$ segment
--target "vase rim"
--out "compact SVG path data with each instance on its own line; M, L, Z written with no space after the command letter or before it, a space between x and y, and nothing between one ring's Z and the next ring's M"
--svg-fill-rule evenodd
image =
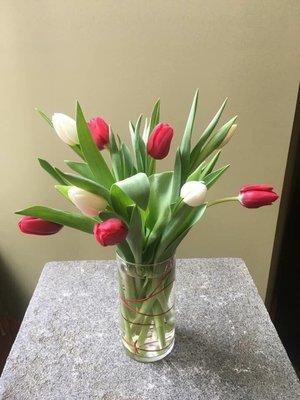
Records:
M173 259L175 259L175 255L173 255L170 257L162 261L157 262L153 263L142 263L130 262L123 258L117 253L116 252L116 256L117 260L120 260L126 263L127 264L131 264L129 265L135 266L139 265L145 267L150 267L159 265L164 264L168 262Z

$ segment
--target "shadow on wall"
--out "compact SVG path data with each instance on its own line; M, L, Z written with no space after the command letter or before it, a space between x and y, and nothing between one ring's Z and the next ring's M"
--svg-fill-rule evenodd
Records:
M0 316L7 316L17 318L22 318L25 311L24 305L28 304L27 303L25 294L20 285L18 284L10 271L8 264L3 258L3 257L0 253Z
M13 278L10 273L7 265L0 255L0 374L2 372L5 362L18 332L21 321L20 317L24 312L25 297L23 296L22 291Z

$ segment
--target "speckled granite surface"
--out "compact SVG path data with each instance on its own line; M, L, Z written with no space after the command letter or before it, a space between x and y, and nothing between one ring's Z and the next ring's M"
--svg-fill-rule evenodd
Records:
M144 400L148 399L215 400L243 399L264 400L295 400L300 398L300 385L261 300L243 262L238 259L195 259L178 261L177 280L177 332L174 350L167 358L154 364L140 364L123 355L118 330L116 266L112 261L51 262L46 265L29 306L20 331L9 357L0 381L1 399L36 400L102 399L109 400Z

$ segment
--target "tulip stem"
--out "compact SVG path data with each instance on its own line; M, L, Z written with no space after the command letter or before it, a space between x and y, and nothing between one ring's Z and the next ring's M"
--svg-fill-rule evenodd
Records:
M234 196L232 197L227 197L219 199L214 201L208 202L207 207L208 207L218 204L226 202L236 201L240 201L239 200L238 196Z

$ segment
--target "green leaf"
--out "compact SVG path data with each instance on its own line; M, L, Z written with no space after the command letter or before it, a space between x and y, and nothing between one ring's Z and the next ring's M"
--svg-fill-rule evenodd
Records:
M182 184L182 166L180 150L178 147L176 154L175 160L174 171L172 181L172 188L171 203L177 202L176 201L180 193L180 191Z
M66 185L55 185L55 189L61 194L69 201L73 204L70 199L68 195L68 192L70 188L70 186Z
M53 125L50 117L49 117L41 110L37 108L35 108L35 109L44 120L53 128Z
M203 172L203 177L204 177L213 171L214 168L218 160L221 153L221 150L219 150L212 158L208 163L204 169Z
M148 125L148 121L146 117L145 119L144 128L142 138L145 144L146 145L148 141L148 139L150 132L150 125Z
M137 135L140 135L140 131L141 123L143 115L141 114L140 114L136 123L135 127L135 131Z
M14 212L17 214L32 216L40 218L76 229L89 233L93 233L93 228L97 220L81 214L69 212L62 211L57 209L50 208L42 206L33 206L28 208Z
M197 163L201 163L203 161L214 151L218 148L226 136L231 127L235 122L237 118L237 116L235 116L220 128L216 133L205 145L202 149L197 159Z
M125 179L125 178L129 176L124 173L126 172L125 169L126 169L125 165L125 161L124 156L122 150L122 145L121 147L118 151L118 155L117 153L118 159L117 163L118 167L118 174L116 178L117 181Z
M136 263L140 263L142 260L143 237L141 216L137 206L134 206L133 210L132 211L129 226L129 231L126 239L134 256L135 260Z
M134 263L135 261L134 257L130 248L126 240L124 240L124 241L118 244L117 247L117 254L122 258L128 262Z
M80 106L78 102L77 104L76 123L79 141L85 159L89 167L96 179L98 183L109 189L114 182L114 179L103 157L94 142L92 138Z
M83 177L88 179L93 180L95 179L94 176L86 163L75 162L67 160L64 160L65 163L70 169L79 174Z
M81 177L77 175L66 173L61 172L61 174L67 182L71 183L70 184L97 195L102 197L108 201L109 201L110 197L110 192L103 186L93 181L86 178Z
M146 221L147 229L148 227L151 231L157 223L158 224L160 219L168 220L168 213L170 212L170 208L172 191L172 180L173 174L172 170L167 172L159 173L153 175L149 177L150 187L150 192L148 208L148 213Z
M142 173L137 174L116 183L112 185L110 192L111 194L111 202L114 209L118 214L122 216L128 220L128 214L127 207L134 204L138 205L141 209L146 209L148 204L150 191L150 187L149 180L146 174Z
M150 133L150 122L148 125L148 121L146 117L143 133L142 139L145 145L145 171L147 174L149 176L155 173L156 167L156 160L149 155L147 150L147 146L148 140ZM158 123L159 121L159 109L158 111L158 115L154 116L154 122Z
M72 146L69 146L78 156L84 160L85 160L83 153L82 153L80 145L76 145Z
M110 126L109 128L109 149L112 162L113 172L114 170L114 175L117 181L120 180L124 179L124 169L122 153L119 149L117 145L113 131L112 130Z
M104 221L111 218L119 218L118 214L114 213L116 212L105 210L102 211L98 214L100 215L98 215L101 221Z
M160 99L158 99L154 105L150 120L149 129L149 133L147 134L151 133L155 126L159 123L160 115Z
M189 176L187 180L189 181L194 180L202 180L206 176L212 172L219 158L221 151L221 150L217 152L207 164L207 165L203 167L204 163L204 160L194 172Z
M230 164L229 164L225 166L213 172L212 172L206 176L203 180L208 189L209 188L221 177L221 175L229 168Z
M49 163L45 160L40 158L38 158L38 160L42 168L47 172L59 183L63 185L67 183L66 182L56 169Z
M187 230L191 229L191 228L202 216L206 208L206 203L203 204L197 207L191 207L183 203L182 203L178 211L173 214L171 219L164 231L159 245L157 250L156 257L156 261L165 260L165 251L174 241L175 246L175 250L179 243L175 240Z
M190 219L188 228L187 228L172 241L166 248L163 253L160 260L164 260L170 257L175 254L176 250L179 245L189 232L194 225L200 220L206 210L207 204L203 204L195 209L192 213Z
M194 124L197 107L199 90L197 89L193 100L187 121L181 143L180 148L181 159L182 165L182 169L183 181L186 178L189 171L190 161L191 139Z
M136 138L137 136L138 149L140 153L142 161L143 166L143 170L140 172L147 172L148 156L145 143L142 138L140 134L140 129L141 125L142 115L140 115L136 124L135 128Z
M133 122L129 122L129 128L131 137L132 145L136 161L136 167L138 172L144 172L145 170L145 162L144 164L145 156L145 145L135 127L132 123Z
M191 157L190 161L191 167L191 171L195 169L199 163L198 160L201 150L203 146L210 136L215 128L219 120L227 102L227 98L226 98L218 111L204 131L201 136L198 142L195 146L191 153Z
M156 170L156 160L150 156L148 154L147 157L147 175L150 176L154 174L155 174Z
M205 161L199 164L199 165L193 173L189 175L187 181L196 181L200 180L203 173L203 171L205 168Z
M111 127L110 125L109 128L109 144L108 144L110 152L115 153L117 153L119 149L115 139L115 136Z
M163 231L170 218L171 212L170 208L172 191L172 181L173 171L160 173L149 176L150 186L150 194L146 222L146 227L149 232L145 246L143 256L144 260L152 261L157 246L160 240Z
M126 178L133 175L137 173L137 172L133 164L130 152L126 144L122 143L121 148L120 150L123 158L124 168L124 178Z

